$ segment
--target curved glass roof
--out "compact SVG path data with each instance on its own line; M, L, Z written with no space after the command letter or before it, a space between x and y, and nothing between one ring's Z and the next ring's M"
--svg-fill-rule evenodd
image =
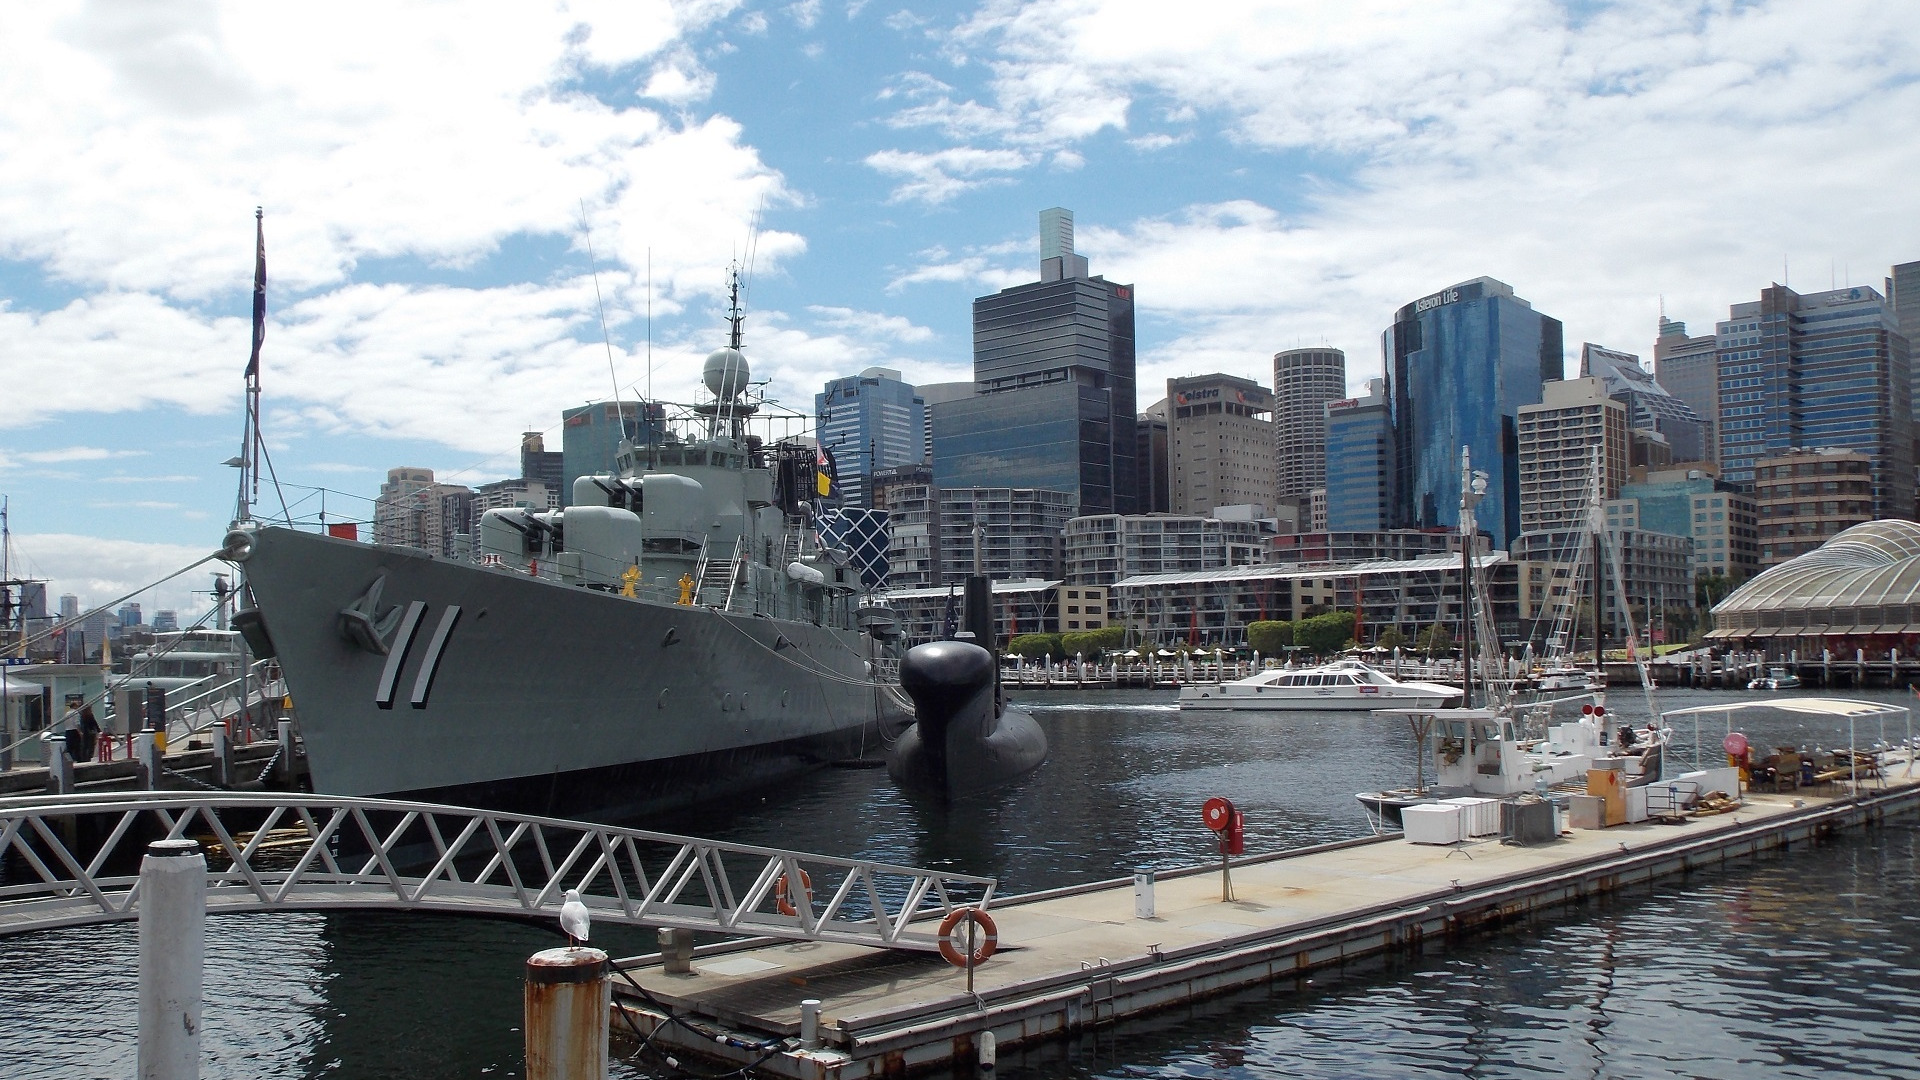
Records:
M1860 524L1843 531L1819 548L1771 568L1745 583L1712 609L1716 617L1749 612L1870 607L1920 601L1920 523L1891 519Z

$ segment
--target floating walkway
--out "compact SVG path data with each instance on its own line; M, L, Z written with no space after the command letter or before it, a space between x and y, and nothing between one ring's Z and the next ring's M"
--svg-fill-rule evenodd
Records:
M1234 990L1500 923L1574 901L1786 846L1920 809L1920 781L1907 769L1858 793L1837 784L1827 794L1749 794L1739 811L1672 824L1645 823L1563 833L1558 841L1537 846L1506 845L1495 839L1450 846L1419 846L1396 838L1370 837L1232 863L1233 901L1224 903L1218 865L1161 874L1152 886L1152 918L1136 916L1136 884L1130 878L994 901L1000 949L969 975L937 957L818 943L737 942L697 949L686 973L670 973L659 956L621 962L643 993L616 979L614 1032L641 1030L655 1047L722 1061L760 1075L830 1080L902 1076L924 1068L972 1064L987 1041L1000 1046L1066 1035ZM817 1047L802 1044L802 1001L818 1001Z

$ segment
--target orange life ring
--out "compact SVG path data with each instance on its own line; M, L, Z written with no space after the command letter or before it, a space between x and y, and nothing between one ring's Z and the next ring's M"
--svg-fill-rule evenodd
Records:
M963 906L952 911L941 922L938 935L938 945L941 955L952 965L962 968L976 967L993 955L997 947L997 927L984 909ZM981 932L972 955L963 954L955 945L954 932L962 921L977 923Z
M776 907L780 914L790 916L798 915L798 908L792 901L787 874L782 874L777 881L775 891ZM802 896L811 908L811 879L803 869L800 873L800 887Z

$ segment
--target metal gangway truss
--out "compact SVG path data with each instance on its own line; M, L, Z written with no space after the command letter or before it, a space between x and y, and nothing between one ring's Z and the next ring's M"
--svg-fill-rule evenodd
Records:
M318 795L139 792L0 799L0 936L59 927L137 918L139 857L152 840L186 837L202 841L208 860L207 905L210 914L288 910L380 909L493 916L556 917L568 889L577 889L595 921L743 936L833 942L892 949L937 951L933 920L960 907L988 905L996 879L594 824L422 803Z

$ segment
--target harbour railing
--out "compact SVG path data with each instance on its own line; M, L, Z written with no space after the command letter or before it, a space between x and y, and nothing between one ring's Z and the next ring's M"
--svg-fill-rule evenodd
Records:
M412 802L326 796L151 792L0 799L0 935L136 918L140 856L155 839L197 838L207 851L209 913L376 908L489 916L556 917L567 891L576 889L595 920L621 924L920 951L938 951L932 920L960 907L988 905L996 879L604 825Z

